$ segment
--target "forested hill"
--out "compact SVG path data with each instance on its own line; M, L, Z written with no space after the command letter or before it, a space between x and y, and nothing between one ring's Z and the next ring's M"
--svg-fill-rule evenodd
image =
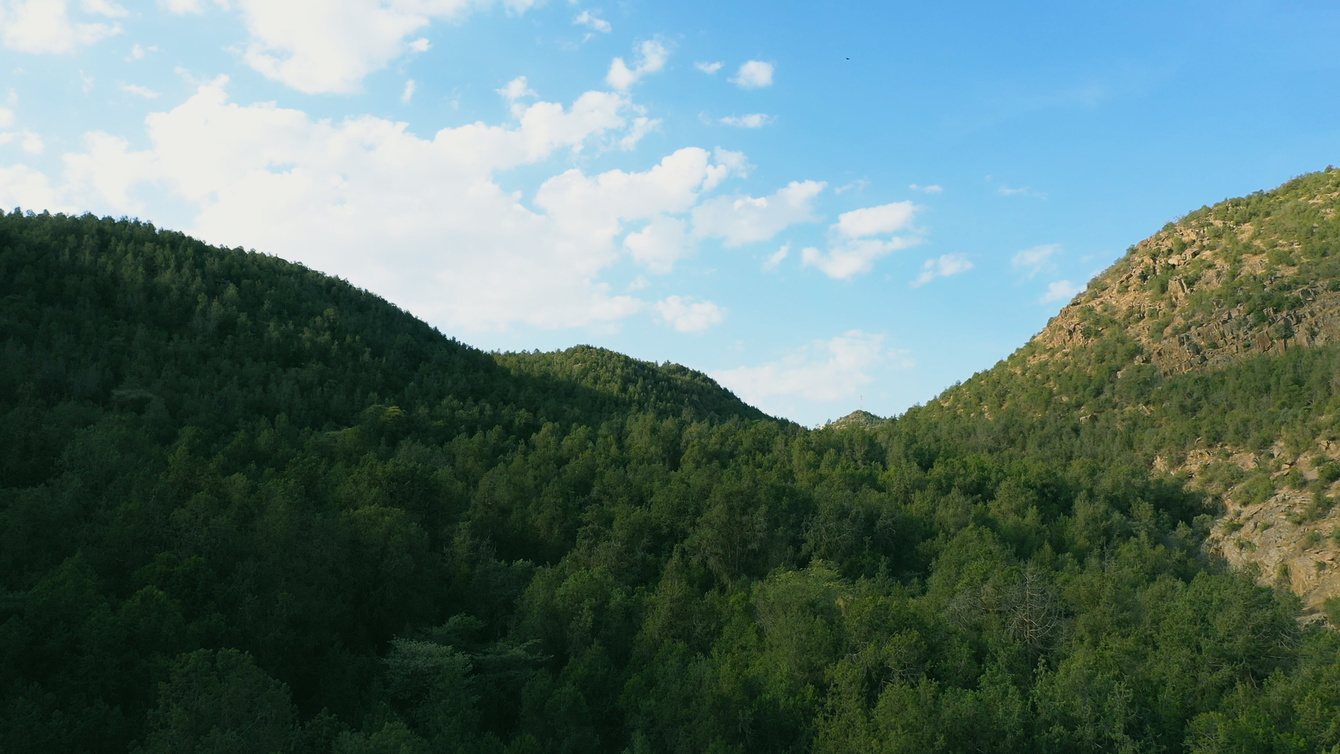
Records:
M565 423L641 411L690 419L763 416L706 377L673 364L659 367L598 349L578 348L559 354L512 354L495 358L447 337L375 296L295 264L261 254L212 248L185 236L136 222L11 214L0 219L5 248L0 264L8 352L0 376L0 390L46 401L75 400L107 405L151 403L187 423L229 430L236 415L285 415L295 426L349 426L368 405L450 401L454 411L477 414L477 427L497 425L500 412L527 412L519 429L531 432L546 420Z
M1084 398L1087 414L1040 409L1074 403L1109 347L1101 337L1053 370L1055 384L976 378L929 407L883 424L866 416L815 432L762 416L701 375L585 347L558 354L486 354L455 342L373 296L274 257L213 248L142 223L10 213L0 220L0 752L283 752L1204 751L1317 751L1340 739L1340 637L1323 623L1299 623L1300 602L1206 556L1216 500L1150 467L1142 443L1182 434L1131 435L1127 410L1093 416L1103 392ZM1287 401L1228 425L1252 438L1296 420ZM1118 396L1180 384L1149 363L1144 382L1117 378Z
M1238 566L1256 570L1263 583L1281 584L1301 595L1315 611L1340 594L1340 512L1332 503L1340 493L1340 431L1340 228L1340 170L1330 169L1295 179L1278 188L1194 211L1134 247L1065 308L1035 338L1005 361L941 396L915 418L951 432L950 442L1107 459L1134 456L1150 468L1178 475L1209 495L1219 517L1208 548Z

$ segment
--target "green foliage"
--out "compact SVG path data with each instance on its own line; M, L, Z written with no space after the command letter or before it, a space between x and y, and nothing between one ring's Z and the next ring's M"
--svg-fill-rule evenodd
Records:
M557 354L484 354L448 339L367 293L268 256L211 248L142 223L15 213L0 217L0 722L0 750L75 751L964 751L1320 746L1335 739L1340 648L1331 634L1299 630L1296 603L1210 565L1199 553L1206 503L1176 480L1149 475L1150 454L1183 451L1202 435L1258 446L1287 428L1323 423L1339 355L1324 349L1290 353L1210 374L1169 378L1132 362L1141 349L1100 311L1085 316L1095 343L1062 369L1021 377L989 372L893 422L855 421L813 432L760 415L701 374L582 346ZM1224 488L1243 481L1227 462L1205 472ZM1258 494L1272 484L1263 470L1245 484Z

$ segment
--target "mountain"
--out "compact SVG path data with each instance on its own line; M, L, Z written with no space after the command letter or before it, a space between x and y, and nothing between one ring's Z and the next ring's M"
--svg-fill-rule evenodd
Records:
M892 421L859 412L815 431L762 415L700 373L582 346L559 353L488 354L458 342L369 293L272 256L216 247L136 221L9 213L0 224L0 751L564 752L927 751L1316 751L1335 745L1340 720L1340 612L1308 622L1299 598L1229 564L1228 539L1294 531L1251 512L1308 495L1294 534L1323 531L1340 466L1329 461L1336 353L1327 313L1336 173L1329 170L1268 193L1200 211L1135 249L1012 358Z
M1340 410L1340 242L1340 170L1331 169L1295 179L1276 189L1193 211L1130 249L1123 258L1097 277L1030 342L996 367L945 393L926 410L928 421L943 421L948 414L1007 423L1063 425L1088 455L1105 459L1131 453L1157 471L1177 475L1210 496L1219 516L1206 546L1237 567L1255 569L1264 583L1282 583L1301 596L1314 612L1340 593L1340 510L1332 510L1340 488L1340 436L1334 431Z

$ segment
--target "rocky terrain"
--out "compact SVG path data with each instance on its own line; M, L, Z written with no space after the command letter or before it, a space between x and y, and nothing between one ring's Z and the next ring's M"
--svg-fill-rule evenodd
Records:
M1027 360L1032 364L1067 359L1111 335L1108 330L1116 326L1134 346L1133 364L1152 364L1163 377L1212 372L1258 356L1281 356L1295 349L1317 348L1340 343L1340 279L1330 254L1340 254L1335 238L1340 219L1340 170L1332 169L1289 184L1270 194L1258 194L1197 211L1133 247L1122 260L1090 283L1087 290L1063 310L1033 340ZM1256 570L1260 581L1291 589L1315 612L1340 593L1340 512L1330 506L1338 491L1334 481L1318 480L1319 470L1340 458L1340 444L1329 415L1314 423L1307 437L1278 442L1259 452L1201 441L1188 453L1170 452L1155 463L1164 471L1187 476L1194 486L1213 494L1223 507L1206 546L1235 566ZM1241 470L1242 481L1217 484L1206 471L1227 462ZM1248 494L1243 485L1263 486L1262 479L1269 479L1268 493ZM1153 407L1136 404L1120 408L1148 411Z
M1191 489L1204 493L1217 514L1205 545L1210 554L1256 573L1260 583L1291 589L1315 616L1340 592L1340 511L1331 505L1340 495L1340 432L1336 431L1340 374L1323 364L1340 346L1340 170L1330 169L1293 180L1273 191L1230 200L1191 213L1134 246L1063 309L1030 342L1005 361L934 400L934 408L993 421L1013 410L1033 421L1078 420L1096 435L1119 435L1159 472L1187 480ZM1253 435L1245 448L1242 433Z

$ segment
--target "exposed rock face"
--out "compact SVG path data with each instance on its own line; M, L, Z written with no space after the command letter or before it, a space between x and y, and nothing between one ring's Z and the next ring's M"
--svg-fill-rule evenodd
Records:
M1034 340L1042 348L1037 358L1053 357L1094 341L1098 334L1087 315L1096 311L1120 322L1144 349L1138 361L1156 365L1166 375L1220 366L1256 353L1281 353L1293 348L1340 342L1340 280L1302 280L1294 257L1304 251L1301 243L1261 234L1252 222L1236 225L1218 219L1199 218L1165 230L1135 246L1126 257L1092 282L1087 291L1060 312ZM1340 190L1313 197L1323 218L1335 219ZM1258 307L1251 306L1260 301L1274 301Z
M1222 496L1226 510L1214 526L1206 542L1207 549L1235 567L1255 571L1260 582L1288 589L1301 597L1309 614L1318 615L1327 599L1340 595L1340 545L1335 536L1340 530L1340 506L1318 505L1319 500L1333 501L1340 493L1340 482L1324 485L1312 492L1288 488L1285 478L1297 464L1304 480L1315 482L1318 476L1317 461L1333 462L1340 457L1340 445L1323 439L1317 443L1318 455L1282 462L1284 449L1280 443L1265 454L1200 450L1190 453L1185 464L1178 470L1205 484L1201 472L1217 457L1226 458L1247 472L1278 467L1271 477L1279 491L1260 501L1244 500L1241 484L1227 488Z
M1335 230L1340 210L1340 170L1329 169L1265 195L1259 194L1197 211L1129 250L1127 256L1094 280L1033 339L1014 369L1076 357L1117 329L1132 347L1134 364L1153 364L1165 378L1199 370L1212 371L1253 356L1340 343L1340 248ZM1227 510L1215 525L1206 546L1237 567L1256 570L1261 582L1292 589L1314 610L1340 593L1340 509L1317 503L1337 496L1337 489L1306 491L1288 488L1282 481L1291 469L1305 470L1305 478L1316 480L1315 462L1340 460L1340 448L1324 433L1285 452L1282 442L1258 455L1227 447L1200 445L1179 462L1157 470L1189 475L1194 486L1203 484L1200 473L1210 460L1231 458L1246 472L1273 477L1276 491L1265 499L1245 502L1241 484L1215 490Z

